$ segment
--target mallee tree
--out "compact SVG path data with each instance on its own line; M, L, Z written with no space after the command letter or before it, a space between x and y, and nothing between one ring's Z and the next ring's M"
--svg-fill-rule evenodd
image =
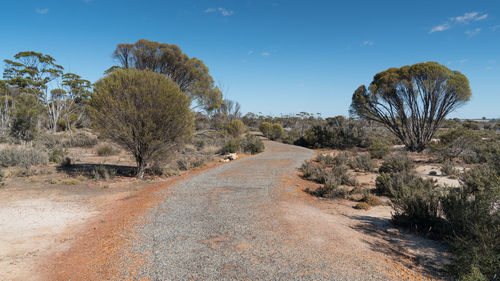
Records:
M96 82L94 92L89 102L88 113L96 130L103 136L112 140L126 149L134 156L137 164L137 177L142 178L148 165L155 161L160 161L180 149L192 134L194 123L194 119L190 106L190 98L180 90L176 83L162 75L148 70L128 69L120 69L113 72Z
M375 75L373 80L368 88L364 85L359 87L353 94L350 114L380 123L386 127L400 139L409 151L422 151L444 121L447 115L470 100L471 92L468 79L460 72L451 70L446 67L435 62L425 62L399 68L391 68Z

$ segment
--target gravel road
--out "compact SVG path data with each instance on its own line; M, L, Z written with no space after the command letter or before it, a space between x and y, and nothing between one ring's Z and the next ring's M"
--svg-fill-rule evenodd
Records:
M314 157L314 153L308 149L272 142L266 142L266 151L258 155L241 159L201 173L184 181L178 183L169 189L166 200L153 210L134 241L131 251L145 253L147 261L139 269L139 276L153 280L388 280L373 265L361 259L355 261L343 257L339 252L333 253L319 243L313 243L290 229L283 208L278 207L286 203L280 193L285 189L294 190L284 184L282 178L296 173L297 169L304 160ZM307 231L307 224L297 231Z

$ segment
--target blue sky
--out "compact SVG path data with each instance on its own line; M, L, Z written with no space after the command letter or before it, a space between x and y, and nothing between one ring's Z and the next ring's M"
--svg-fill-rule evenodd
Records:
M200 1L96 0L26 1L20 0L0 2L1 16L0 59L10 58L19 51L32 50L50 54L69 71L77 73L94 82L101 77L104 70L115 64L110 55L118 43L132 43L142 38L179 45L188 55L202 59L209 68L214 79L221 84L227 97L241 102L243 111L275 115L295 113L303 111L330 116L347 114L353 92L359 85L369 83L375 73L386 69L426 61L437 61L452 69L461 71L470 79L473 96L471 102L452 115L460 118L500 118L500 89L497 83L500 78L500 0L452 1L443 0L423 1L289 1L285 0L253 1Z

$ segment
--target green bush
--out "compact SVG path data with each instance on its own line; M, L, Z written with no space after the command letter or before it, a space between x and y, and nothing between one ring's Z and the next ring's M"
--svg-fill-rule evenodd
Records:
M262 122L259 127L259 129L262 133L264 137L269 138L271 137L273 127L271 123L267 122Z
M448 239L454 254L454 262L450 268L452 274L461 280L476 276L484 275L487 280L493 280L495 275L499 275L500 269L500 211L498 207L500 200L500 178L497 172L487 167L477 167L463 173L461 177L461 187L457 189L452 189L447 196L444 196L442 202L444 215L452 231Z
M66 157L68 153L66 149L60 148L56 148L51 151L50 152L49 157L49 161L53 163L62 163L63 161Z
M108 144L102 144L96 148L96 152L98 156L109 156L114 155L118 153L117 150L114 149L113 146L112 146Z
M236 138L242 135L246 130L247 129L245 125L242 121L238 119L231 122L226 126L226 130L229 135L235 138Z
M360 155L351 159L350 160L348 164L349 164L350 168L356 171L360 171L371 172L375 167L369 156L365 155Z
M241 140L240 144L242 148L242 149L245 153L256 154L264 151L265 147L265 146L263 142L259 137L252 135L248 134L245 138Z
M205 166L205 159L198 157L183 157L177 160L177 166L179 170L184 171L194 169Z
M435 181L431 179L424 179L415 175L406 182L399 182L391 186L391 201L394 212L392 218L392 222L396 225L405 227L417 233L427 235L433 238L441 238L445 233L443 220L440 215L440 202L441 192Z
M35 139L38 133L38 117L41 111L41 106L37 99L34 95L30 94L23 94L18 97L16 104L17 109L12 122L10 129L10 135L21 140L25 142L31 141Z
M221 154L236 153L240 152L241 150L241 144L239 139L237 138L229 138L222 148L220 152Z
M452 161L448 160L449 161L446 161L441 165L440 170L443 176L449 176L453 177L457 176L458 172L458 171L455 167L454 163Z
M271 140L277 140L281 138L284 134L284 130L280 124L276 123L272 125Z
M65 147L91 147L95 146L98 142L97 138L94 138L85 133L78 133L74 135L73 136L73 137L68 140L65 141L64 144Z
M28 169L32 166L37 165L44 165L48 164L49 158L46 152L35 148L29 147L24 147L20 148L7 148L0 151L0 166L5 167L15 166L24 167Z
M373 140L369 146L368 149L370 153L371 158L382 159L387 156L390 152L391 150L391 146L389 143L379 140Z
M449 161L464 154L468 152L473 145L481 139L477 133L467 129L463 127L458 128L449 130L439 136L439 142L431 143L429 144L430 152L440 159L442 161Z
M325 183L326 179L326 174L324 168L323 168L319 165L318 165L311 161L305 161L300 168L300 170L302 173L303 178L319 183Z
M412 160L405 154L400 154L395 156L385 159L381 165L379 169L379 173L397 173L408 172L414 169L414 164Z

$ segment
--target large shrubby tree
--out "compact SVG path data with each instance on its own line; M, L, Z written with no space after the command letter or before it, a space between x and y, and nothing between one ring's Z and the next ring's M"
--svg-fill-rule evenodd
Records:
M214 85L213 79L210 75L208 69L202 61L196 58L190 58L176 45L146 40L142 39L133 44L126 43L118 45L112 56L120 63L120 67L114 66L106 72L109 73L120 68L134 68L142 70L148 70L162 74L174 81L177 84L181 91L188 95L193 103L193 109L197 108L207 111L211 111L219 107L222 102L222 94L219 88Z
M376 74L369 87L361 86L353 93L350 113L356 116L381 123L399 138L410 151L422 151L444 121L447 115L470 100L471 92L468 79L460 72L451 70L435 62L425 62L399 68L392 68Z
M25 51L15 54L13 60L5 59L4 79L3 83L2 100L0 104L0 126L4 129L14 123L17 131L21 128L31 128L34 122L39 130L42 126L38 115L44 113L48 118L48 128L56 133L58 122L62 119L66 121L66 128L71 131L71 120L79 121L84 115L84 103L88 98L90 91L90 82L73 73L64 73L64 68L56 63L55 59L49 55L31 51ZM18 107L17 103L28 102L27 107L37 106L37 110L25 110L21 113L13 112L26 107ZM16 121L9 120L15 115ZM38 116L29 116L25 114L34 114ZM23 125L19 122L29 122Z
M158 74L147 70L123 69L114 71L96 83L94 92L89 103L89 114L95 128L101 135L115 141L133 154L137 164L137 178L143 178L146 167L152 162L164 159L171 153L182 147L184 143L192 134L194 118L190 108L190 100L171 79L167 79L164 75Z

